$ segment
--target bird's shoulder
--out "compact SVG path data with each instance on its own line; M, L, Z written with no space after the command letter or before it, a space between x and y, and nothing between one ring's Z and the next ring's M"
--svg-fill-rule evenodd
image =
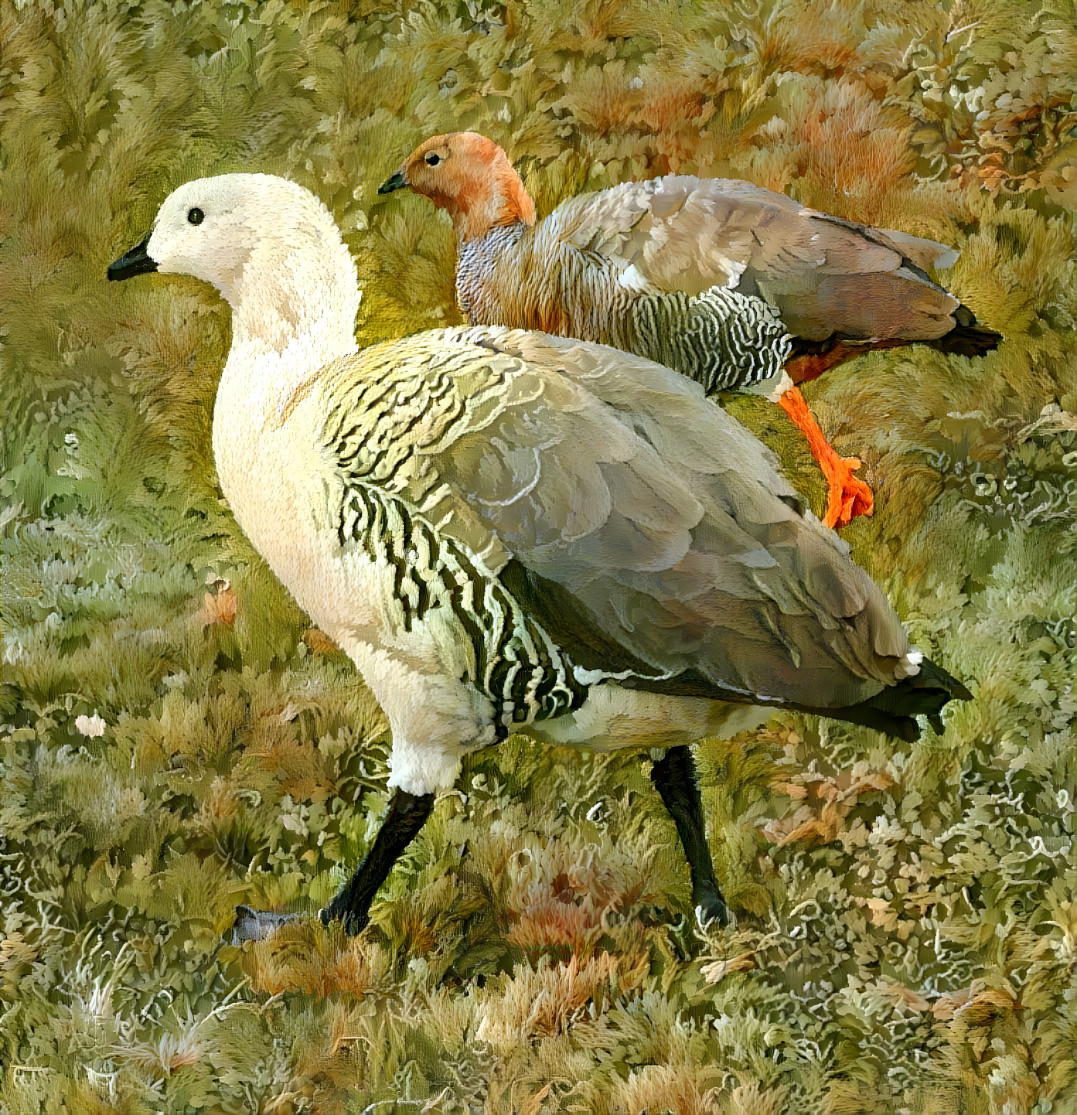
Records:
M772 226L802 220L803 208L789 197L740 180L673 175L624 184L565 200L536 229L536 234L607 261L629 273L641 290L678 290L695 295L714 286L735 285Z

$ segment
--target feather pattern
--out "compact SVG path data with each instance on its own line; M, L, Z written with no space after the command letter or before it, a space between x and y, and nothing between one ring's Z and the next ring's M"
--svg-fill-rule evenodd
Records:
M373 558L393 565L397 622L406 629L435 607L450 608L475 655L470 678L516 722L550 716L579 702L583 692L572 684L575 651L531 618L500 577L511 561L558 587L601 633L644 678L673 677L691 669L739 699L836 708L862 701L905 676L909 646L900 622L842 542L801 510L799 498L781 476L770 453L720 409L703 405L702 389L663 367L612 349L517 331L481 327L425 334L347 357L327 368L318 381L319 410L329 416L319 438L343 483L335 520L341 544L380 546Z
M462 243L457 268L457 291L461 309L474 324L511 323L519 327L593 340L629 351L670 366L700 383L709 394L725 389L749 387L779 377L791 352L791 337L776 312L764 301L717 285L694 295L677 290L659 291L628 267L619 267L598 253L563 243L550 244L544 234L532 242L525 225L520 223L491 230L486 236ZM511 276L520 269L533 278L527 283L514 282Z
M480 425L494 395L507 387L504 368L490 367L481 385L462 351L443 361L428 360L416 368L406 359L389 363L394 375L362 375L380 355L392 353L392 346L380 346L368 354L339 361L326 370L321 392L326 404L319 437L341 482L331 511L341 551L357 547L369 562L391 572L390 625L407 634L433 610L444 609L452 615L459 642L468 652L465 679L491 701L500 739L519 724L551 718L580 706L586 691L574 678L568 660L541 625L531 618L499 581L495 571L508 557L501 546L456 503L417 450L462 421Z
M788 330L798 337L819 341L835 333L852 338L935 339L953 328L958 300L929 278L916 260L937 264L952 259L953 253L941 244L854 223L807 208L788 197L743 181L670 176L643 182L628 183L566 201L551 216L549 228L564 244L597 254L622 268L633 268L652 289L698 294L716 285L730 286L746 294L758 294L777 309Z

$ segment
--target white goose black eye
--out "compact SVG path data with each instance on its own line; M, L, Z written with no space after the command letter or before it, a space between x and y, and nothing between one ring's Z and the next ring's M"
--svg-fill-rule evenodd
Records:
M436 166L441 161L439 156L435 153L428 153L425 158L427 165L432 166Z
M200 208L194 207L188 211L187 217L188 222L194 225L198 225L202 223L204 219L204 213Z

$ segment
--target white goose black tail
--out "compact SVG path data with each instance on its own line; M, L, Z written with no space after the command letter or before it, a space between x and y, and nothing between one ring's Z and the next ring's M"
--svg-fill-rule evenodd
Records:
M919 738L921 730L915 718L923 714L936 732L942 733L941 709L952 699L971 700L973 696L966 686L933 662L926 658L921 661L918 673L853 706L832 710L818 710L821 715L874 728L892 736L911 742Z

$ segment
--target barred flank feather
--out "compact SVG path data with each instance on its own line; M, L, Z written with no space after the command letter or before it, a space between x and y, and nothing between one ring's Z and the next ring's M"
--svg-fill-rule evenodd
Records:
M519 725L549 719L580 707L588 690L577 683L563 654L541 625L529 617L501 584L482 570L464 545L438 535L429 522L374 487L358 482L346 490L338 532L342 542L358 543L372 562L393 570L393 598L402 630L409 632L433 609L450 608L464 638L463 644L473 649L473 666L465 677L494 704L499 740Z
M632 303L627 313L613 322L609 341L616 347L635 352L666 365L701 383L708 395L733 388L745 388L780 376L791 349L791 338L777 314L766 302L717 286L694 298L679 292L644 296Z
M497 228L461 244L456 275L459 308L475 323L514 325L598 341L663 363L701 384L709 395L722 390L749 388L780 375L791 350L791 339L777 312L763 299L717 285L695 296L682 291L637 291L624 281L624 273L601 255L525 238L526 228L521 222ZM529 281L514 285L507 283L508 269L517 264ZM550 267L549 250L559 253L557 263Z
M604 679L652 693L805 707L841 718L843 707L865 700L900 678L907 640L897 617L834 536L802 517L765 449L719 409L703 405L697 389L668 369L616 350L539 334L474 326L424 334L341 358L322 371L317 390L324 416L318 439L341 486L330 502L338 544L374 563L391 590L383 606L390 630L421 635L448 622L454 644L468 649L462 678L491 700L499 733L575 711ZM715 336L752 320L774 340L777 319L765 308L752 319L735 307L758 302L720 290L700 299L650 301L660 312L701 310ZM859 622L832 630L835 616L857 616Z
M422 624L432 610L449 609L459 626L463 644L471 650L466 678L493 703L499 739L519 725L558 716L581 706L588 689L574 679L569 662L540 623L528 614L468 546L438 530L423 511L395 494L403 485L418 443L408 411L427 417L426 435L447 429L467 414L458 394L452 390L452 376L443 373L425 376L407 363L380 378L350 379L345 365L336 379L344 395L327 414L321 436L344 480L335 529L340 546L356 545L373 564L392 571L392 593L388 603L395 611L395 622L405 633ZM443 492L434 491L434 505Z

